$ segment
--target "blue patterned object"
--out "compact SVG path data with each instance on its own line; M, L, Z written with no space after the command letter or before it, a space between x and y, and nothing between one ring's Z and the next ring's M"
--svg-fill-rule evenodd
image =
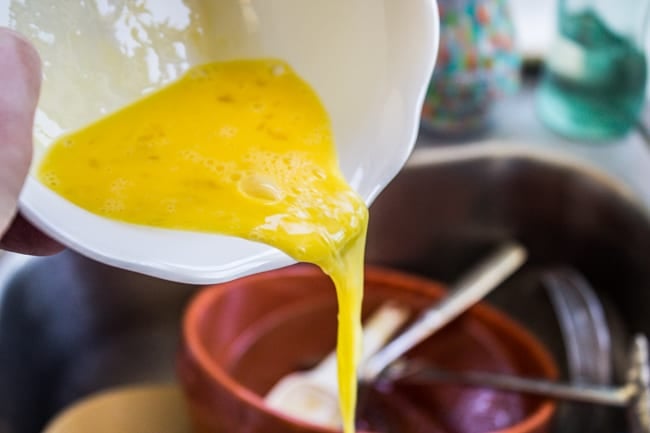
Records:
M438 0L441 20L441 33L439 54L435 71L427 93L422 114L422 123L425 128L442 134L470 134L486 128L489 120L489 107L496 96L515 91L518 87L519 81L520 57L514 48L514 32L505 0Z

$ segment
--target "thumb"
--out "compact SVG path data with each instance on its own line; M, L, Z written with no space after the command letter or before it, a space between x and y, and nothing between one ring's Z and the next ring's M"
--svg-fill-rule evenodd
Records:
M18 197L27 175L32 155L33 120L40 90L41 73L40 60L36 51L28 41L11 30L0 28L0 235L5 232L16 212Z

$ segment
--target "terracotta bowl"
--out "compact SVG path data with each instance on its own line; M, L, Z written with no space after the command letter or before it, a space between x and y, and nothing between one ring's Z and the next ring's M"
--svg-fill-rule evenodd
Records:
M178 371L196 433L246 432L251 433L309 433L334 431L294 419L266 407L262 397L278 379L291 372L312 367L335 347L337 305L334 289L329 279L316 268L304 264L264 273L209 287L198 294L190 304L183 322L183 343L178 362ZM368 401L367 409L360 417L359 426L362 431L403 433L420 432L480 433L485 432L521 433L546 432L555 407L553 402L488 389L442 385L398 385L389 390L376 390ZM552 379L557 376L557 369L550 355L533 336L502 314L484 305L480 304L416 348L408 355L427 359L437 366L454 370L473 369ZM444 295L445 288L436 282L392 270L370 267L366 271L364 315L369 314L385 300L396 300L409 306L415 314Z

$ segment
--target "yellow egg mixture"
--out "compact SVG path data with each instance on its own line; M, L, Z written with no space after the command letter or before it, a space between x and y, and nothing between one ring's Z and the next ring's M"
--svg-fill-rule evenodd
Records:
M361 329L360 315L363 286L363 262L368 212L363 200L349 187L339 170L329 117L316 94L286 63L272 59L223 62L193 68L178 81L84 129L61 138L51 147L40 165L38 175L43 183L75 204L100 215L132 223L175 229L211 232L241 237L274 246L299 261L314 263L330 275L336 287L339 304L338 357L340 404L345 433L353 432L356 397L356 368Z

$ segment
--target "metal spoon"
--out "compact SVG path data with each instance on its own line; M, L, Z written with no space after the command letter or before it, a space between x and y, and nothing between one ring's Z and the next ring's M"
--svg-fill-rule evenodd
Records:
M648 342L645 336L640 334L635 336L630 353L626 383L618 387L609 387L594 385L565 384L543 380L539 380L486 372L456 372L439 369L425 363L412 360L396 363L387 368L380 378L382 382L423 383L453 383L512 391L559 399L627 408L628 421L632 433L650 433L650 370L648 348Z

